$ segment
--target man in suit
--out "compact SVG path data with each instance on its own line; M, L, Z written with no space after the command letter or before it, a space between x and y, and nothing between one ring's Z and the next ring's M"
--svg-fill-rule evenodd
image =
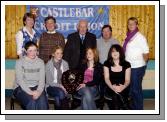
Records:
M67 61L69 65L69 68L72 69L79 69L80 65L85 57L86 48L90 47L92 48L96 48L96 36L93 34L89 32L88 31L88 22L85 20L80 20L77 26L77 29L78 31L68 35L67 40L67 42L65 46L63 59Z

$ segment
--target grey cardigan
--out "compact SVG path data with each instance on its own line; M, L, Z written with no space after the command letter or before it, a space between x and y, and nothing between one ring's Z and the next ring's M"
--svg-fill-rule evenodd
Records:
M49 86L54 86L59 87L61 83L62 82L58 83L53 82L54 80L54 66L52 60L53 59L49 60L47 64L46 65L45 69L46 75L46 88ZM62 64L60 65L63 65L63 72L67 71L68 69L69 71L69 66L67 62L64 60L62 60Z

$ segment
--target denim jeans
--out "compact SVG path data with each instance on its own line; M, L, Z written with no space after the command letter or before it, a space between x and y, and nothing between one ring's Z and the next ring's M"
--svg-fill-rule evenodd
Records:
M143 67L136 68L132 68L131 71L131 77L130 90L130 94L132 101L131 105L131 109L136 110L143 110L143 100L142 85L142 81L145 73L146 67L147 66L143 66Z
M85 110L93 110L97 109L94 99L97 95L98 94L98 90L96 86L91 86L93 87L84 87L80 89L79 88L78 94L81 95L82 99L80 100L82 100L81 105L82 109Z
M14 90L14 94L17 100L19 100L23 109L30 110L46 110L50 107L48 107L48 103L45 91L42 92L38 99L34 100L31 95L27 94L26 92L22 90L20 86L18 87ZM36 87L31 87L30 89L32 90L36 90L37 89L37 85Z
M64 92L61 88L57 87L55 87L49 86L48 88L47 86L47 91L48 95L51 95L49 96L54 97L55 103L57 108L55 109L61 109L61 105L62 107L61 102L66 96Z

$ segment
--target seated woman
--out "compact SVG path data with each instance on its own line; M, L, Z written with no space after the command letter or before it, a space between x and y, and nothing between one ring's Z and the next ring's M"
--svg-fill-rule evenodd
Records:
M98 54L96 49L88 48L86 51L86 61L81 67L81 72L82 70L84 74L84 78L83 83L78 86L77 90L79 95L81 95L82 99L81 105L83 110L92 110L96 109L96 105L94 99L94 97L96 97L98 93L98 88L97 86L100 81L102 77L103 71L103 67L98 61Z
M111 109L123 109L125 108L121 108L123 104L127 104L128 97L129 93L129 87L128 87L130 82L131 66L129 62L125 61L125 58L123 50L121 46L116 44L110 48L108 55L108 57L107 61L104 62L104 73L105 81L107 85L106 92L105 91L105 96L108 96L112 98L112 100L111 104L108 104L110 110Z
M30 110L35 110L48 109L48 104L46 96L44 89L45 83L45 67L44 63L41 59L37 57L37 46L34 42L30 41L25 44L26 55L22 58L16 61L16 87L14 91L15 98L19 100L23 109Z
M61 46L55 46L55 47L52 52L52 56L54 56L47 62L46 67L46 88L48 95L52 96L53 98L54 96L56 106L57 108L55 109L62 109L61 101L64 99L67 93L66 89L64 87L61 82L62 73L68 70L69 68L68 63L64 60L62 58L63 54L63 50Z

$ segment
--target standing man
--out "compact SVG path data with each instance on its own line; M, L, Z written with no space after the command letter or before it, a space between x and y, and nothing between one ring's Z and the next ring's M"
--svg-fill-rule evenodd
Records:
M97 47L99 54L100 63L102 64L107 60L108 56L109 49L110 49L113 44L119 44L117 40L115 40L112 36L112 27L109 25L104 25L102 28L102 36L97 42Z
M86 52L86 48L90 47L91 48L96 48L96 36L93 34L89 32L88 31L88 22L85 20L80 20L77 27L78 31L68 35L67 39L67 43L66 43L64 51L64 55L63 58L68 62L70 70L71 69L78 69L80 65L83 61L83 60L85 57Z

